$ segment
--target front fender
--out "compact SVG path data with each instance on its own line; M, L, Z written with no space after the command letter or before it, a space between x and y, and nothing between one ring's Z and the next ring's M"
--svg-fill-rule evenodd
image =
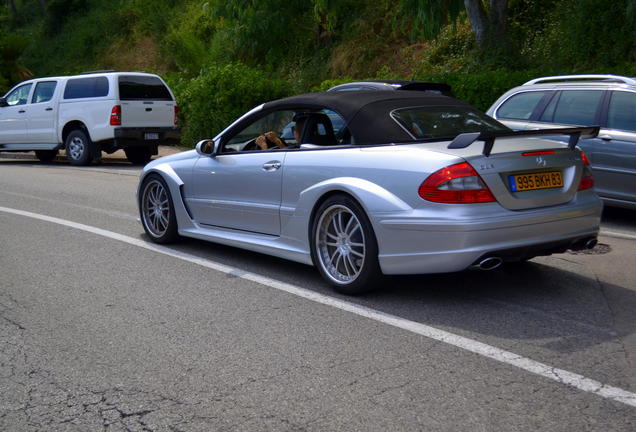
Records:
M167 184L172 200L179 230L187 228L193 227L192 219L184 201L181 190L184 183L183 179L178 175L169 163L161 163L157 164L151 163L144 168L141 173L136 195L138 206L141 192L141 187L146 177L151 174L158 174Z

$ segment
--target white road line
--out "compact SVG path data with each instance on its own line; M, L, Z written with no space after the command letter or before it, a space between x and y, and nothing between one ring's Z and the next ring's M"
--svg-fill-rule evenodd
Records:
M551 366L480 342L429 326L343 300L334 298L264 276L181 252L165 247L103 229L45 215L0 206L0 211L7 213L36 219L80 230L129 244L199 265L217 271L267 286L318 303L345 311L411 332L518 368L523 370L607 399L636 407L636 394L616 387L610 386L584 376Z
M58 199L53 199L20 193L16 193L7 191L0 191L1 193L18 197L31 199L50 203L54 204L58 204L62 203L68 207L72 207L99 213L119 218L133 221L138 220L138 216L129 214L122 212L93 207L84 205L67 202L63 202Z
M613 231L601 230L599 234L611 237L626 239L632 240L636 240L636 235L634 235L626 233Z

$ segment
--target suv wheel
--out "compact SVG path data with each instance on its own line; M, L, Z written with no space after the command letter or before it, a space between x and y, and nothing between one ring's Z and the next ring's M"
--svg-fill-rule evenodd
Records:
M67 158L72 165L89 165L92 160L92 156L93 144L85 132L81 130L72 130L66 138L66 152Z

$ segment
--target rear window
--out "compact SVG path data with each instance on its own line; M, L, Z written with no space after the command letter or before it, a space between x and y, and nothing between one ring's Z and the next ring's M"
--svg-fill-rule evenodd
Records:
M487 115L471 108L465 107L441 106L405 108L394 110L391 114L394 119L416 139L455 137L459 134L469 132L487 132L506 131L511 130Z
M108 95L109 91L109 86L108 79L102 76L102 77L79 78L75 79L69 79L64 92L64 99L75 99L84 98L103 97Z
M152 76L119 76L119 100L160 100L173 101L172 97L168 89L162 81L158 77Z

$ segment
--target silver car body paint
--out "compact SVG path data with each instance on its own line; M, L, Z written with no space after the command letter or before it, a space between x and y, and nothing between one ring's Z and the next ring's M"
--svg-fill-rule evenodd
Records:
M475 260L488 253L598 234L602 204L593 190L577 191L583 168L579 151L570 151L562 142L530 138L502 139L496 141L491 157L482 156L479 142L467 148L448 150L449 141L406 145L346 146L333 148L225 154L209 156L192 151L157 159L143 169L140 180L150 173L157 173L165 179L172 196L180 235L211 241L280 257L307 264L313 264L310 253L309 233L313 212L323 198L333 193L348 193L361 204L370 219L379 247L379 261L383 274L416 274L460 271L474 264ZM474 204L444 204L425 201L418 194L419 185L432 173L444 167L467 160L478 172L496 197L497 202ZM554 153L543 157L548 166L563 169L564 188L530 191L514 195L504 186L508 171L539 169L536 157L521 157L520 152L555 149ZM263 167L274 160L280 165L274 171Z

